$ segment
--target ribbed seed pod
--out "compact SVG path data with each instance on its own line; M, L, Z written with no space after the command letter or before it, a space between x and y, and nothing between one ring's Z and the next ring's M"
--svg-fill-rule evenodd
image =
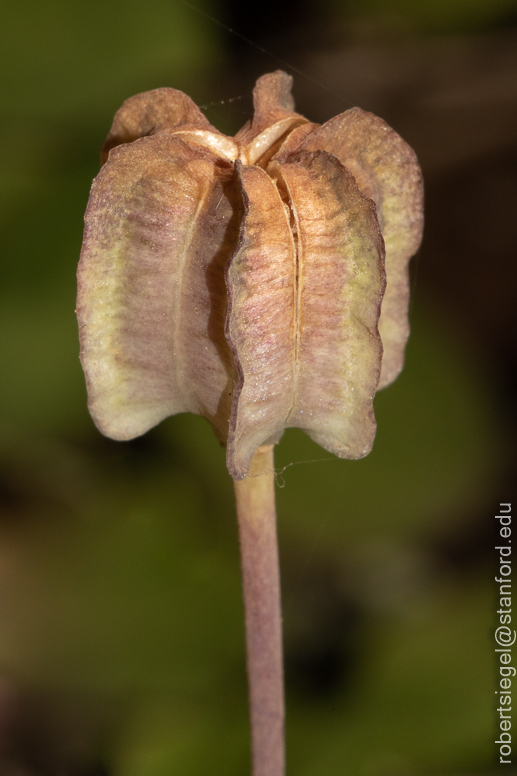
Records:
M423 217L421 174L413 151L381 119L355 108L318 127L293 111L290 77L280 71L260 78L254 91L255 117L232 139L217 132L187 96L173 89L160 89L130 98L119 111L103 148L104 166L92 185L78 276L78 312L82 362L88 386L90 413L102 433L124 441L142 434L164 418L182 411L207 416L227 451L228 470L234 479L243 479L258 446L278 441L285 427L300 427L328 451L345 458L360 458L370 451L375 433L373 398L377 388L391 382L401 370L407 335L407 263L420 244Z

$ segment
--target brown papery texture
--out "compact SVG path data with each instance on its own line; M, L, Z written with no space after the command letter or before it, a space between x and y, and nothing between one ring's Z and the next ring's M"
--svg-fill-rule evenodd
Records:
M87 378L90 412L101 431L112 438L123 440L138 436L169 415L187 410L208 416L222 439L226 438L234 366L223 332L226 309L224 266L235 247L237 238L238 194L229 167L215 164L213 156L170 135L142 139L113 151L93 185L85 221L85 234L78 274L78 315L80 323L81 359Z
M288 211L273 180L259 167L240 167L240 176L245 202L245 213L242 223L238 249L228 268L227 277L229 307L226 333L237 365L239 377L234 396L228 443L227 464L232 477L239 478L246 473L255 449L270 440L277 441L282 433L294 402L296 325L296 252Z
M116 114L112 126L101 151L101 163L104 164L107 160L110 150L119 145L133 142L137 139L154 134L161 130L173 130L192 126L201 129L217 131L206 118L190 97L178 90L171 88L160 88L136 95L126 100Z
M299 154L292 161L273 168L286 185L293 209L298 237L298 320L297 329L295 401L286 425L301 428L326 449L341 457L359 458L367 454L372 446L376 428L373 412L373 397L378 383L382 354L382 343L376 326L385 285L383 242L372 202L361 193L352 174L331 154L320 152Z
M294 100L291 93L293 78L282 71L277 71L259 78L253 91L254 115L251 121L247 122L236 135L235 139L245 148L255 137L266 130L277 122L285 121L287 119L300 119L305 122L304 118L294 111Z
M121 440L138 436L169 415L187 411L207 417L227 452L227 466L234 480L244 478L256 447L278 441L285 427L301 427L328 451L349 459L367 455L375 438L374 391L392 381L402 368L408 332L408 263L421 240L423 217L422 179L414 152L384 121L355 107L318 127L294 111L291 77L280 70L260 78L254 89L254 117L231 139L214 129L189 97L174 89L157 89L128 99L117 113L103 149L104 166L94 182L85 219L85 233L79 268L78 314L82 363L85 370L91 414L102 433Z
M380 118L358 108L354 108L328 121L308 136L300 143L299 150L312 150L323 149L333 154L351 171L363 193L375 202L386 251L386 275L387 285L382 307L379 325L384 351L379 389L391 383L399 374L403 366L405 348L409 334L408 312L409 296L408 263L420 245L423 228L423 184L421 172L415 153L399 135Z

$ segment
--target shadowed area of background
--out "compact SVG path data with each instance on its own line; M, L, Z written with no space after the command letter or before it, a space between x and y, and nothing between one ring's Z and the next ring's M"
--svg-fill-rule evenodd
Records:
M298 112L322 122L356 104L383 117L415 148L423 166L427 198L425 243L413 263L412 334L403 375L375 399L379 430L372 454L358 463L332 459L300 432L287 431L276 453L286 655L288 775L406 776L410 774L489 774L495 769L493 630L495 615L493 517L515 491L515 214L517 207L517 7L514 0L337 0L250 4L197 0L195 7L178 1L28 1L2 9L0 24L0 242L0 771L3 776L236 776L249 770L244 640L237 540L231 487L222 451L206 421L192 416L176 416L134 443L116 443L99 436L87 413L74 314L75 275L89 186L98 169L98 153L115 111L129 95L163 85L186 90L218 128L232 134L251 116L251 89L259 74L291 66Z

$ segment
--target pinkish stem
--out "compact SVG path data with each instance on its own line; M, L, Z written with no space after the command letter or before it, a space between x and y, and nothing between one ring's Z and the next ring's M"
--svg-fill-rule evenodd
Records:
M249 688L253 776L283 776L285 768L284 741L284 702L281 613L279 567L274 488L273 446L263 446L256 451L247 478L234 482L238 518L246 628L247 664Z

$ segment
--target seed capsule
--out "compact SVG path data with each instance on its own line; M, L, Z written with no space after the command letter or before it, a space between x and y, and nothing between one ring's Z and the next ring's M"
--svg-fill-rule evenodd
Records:
M420 243L423 217L421 173L413 151L381 119L355 108L318 127L294 112L290 77L280 71L261 77L254 90L255 117L232 139L219 133L186 95L173 89L160 89L130 98L118 112L103 149L104 165L93 184L85 219L85 232L78 274L78 312L82 362L88 386L90 413L102 433L124 441L140 435L165 418L179 412L193 412L207 417L227 450L227 466L233 478L242 479L258 446L278 441L285 427L300 427L328 451L345 458L360 458L370 451L376 430L372 402L376 389L391 382L401 370L407 336L408 262Z

